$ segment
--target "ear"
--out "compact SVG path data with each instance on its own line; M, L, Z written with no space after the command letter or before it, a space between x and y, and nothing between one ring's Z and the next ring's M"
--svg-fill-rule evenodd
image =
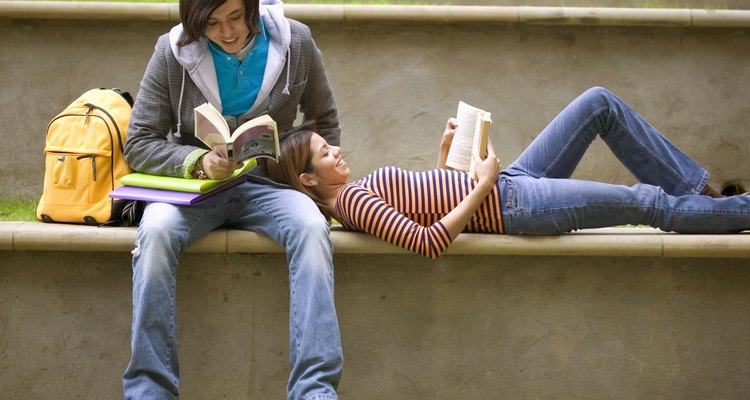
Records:
M303 173L299 175L299 179L300 183L304 186L311 187L315 187L319 184L315 178L312 174L307 173Z

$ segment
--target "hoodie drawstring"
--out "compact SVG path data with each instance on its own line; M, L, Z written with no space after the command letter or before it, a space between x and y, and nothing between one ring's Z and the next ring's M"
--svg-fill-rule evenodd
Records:
M176 131L173 135L174 137L179 138L181 137L181 131L180 133L181 125L181 112L183 97L185 82L185 72L186 72L184 67L182 67L182 79L180 95L178 105L177 116L177 120Z
M290 93L289 88L290 81L291 59L291 54L289 46L287 46L287 69L286 84L282 92L282 94L287 95L291 94Z

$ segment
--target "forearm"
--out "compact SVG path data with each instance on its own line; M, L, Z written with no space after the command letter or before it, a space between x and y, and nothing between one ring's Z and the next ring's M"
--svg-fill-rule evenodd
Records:
M494 184L479 182L474 188L458 205L440 220L448 232L452 242L461 233L468 224L472 216L480 206L488 195L492 190Z
M444 130L440 144L437 162L437 169L454 169L446 166L447 159L449 152L455 133L456 126L457 122L454 118L449 118L446 124L445 130Z
M450 147L450 143L443 140L440 145L436 169L450 169L446 165L447 157Z

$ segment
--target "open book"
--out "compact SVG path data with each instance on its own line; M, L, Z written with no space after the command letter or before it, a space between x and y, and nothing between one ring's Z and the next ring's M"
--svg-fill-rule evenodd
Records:
M474 170L475 164L472 158L472 153L476 152L482 160L486 157L490 126L492 122L490 113L478 108L472 106L460 100L456 116L458 125L450 148L447 156L446 165L454 169L468 172L473 179L477 180L476 172Z
M218 110L208 102L194 108L195 122L195 135L210 148L229 160L234 161L240 161L260 157L266 157L277 160L279 152L279 142L276 122L268 115L261 116L246 122L238 127L234 132L230 132L227 122Z

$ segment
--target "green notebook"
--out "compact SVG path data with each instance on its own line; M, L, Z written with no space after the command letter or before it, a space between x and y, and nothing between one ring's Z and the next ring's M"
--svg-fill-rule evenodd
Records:
M121 178L122 185L150 188L196 193L207 193L244 175L257 164L255 159L250 159L245 162L243 167L234 171L234 172L229 178L221 180L207 179L204 180L198 179L153 175L137 172L126 175Z

